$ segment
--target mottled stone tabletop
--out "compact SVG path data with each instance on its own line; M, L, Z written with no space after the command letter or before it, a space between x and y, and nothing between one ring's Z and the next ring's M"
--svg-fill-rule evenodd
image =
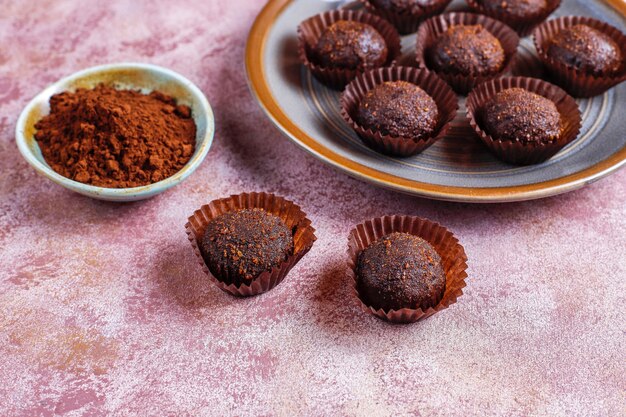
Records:
M626 313L626 169L573 193L537 201L511 204L477 205L436 202L386 191L340 174L292 145L269 122L249 93L243 69L243 53L247 32L264 2L251 0L103 1L5 1L0 1L0 354L0 416L193 416L216 415L275 416L457 416L618 416L626 408ZM15 120L28 100L50 83L77 70L119 60L159 64L184 74L201 88L214 107L217 129L213 148L197 172L177 188L145 202L129 204L102 203L70 192L37 175L19 155L14 139ZM422 322L405 326L391 325L363 313L351 300L346 265L346 237L352 225L373 217L395 212L423 216L446 225L459 237L469 257L468 286L456 305ZM191 211L215 198L252 190L276 192L298 202L311 217L320 239L280 286L263 296L238 300L220 291L205 278L186 239L184 224Z

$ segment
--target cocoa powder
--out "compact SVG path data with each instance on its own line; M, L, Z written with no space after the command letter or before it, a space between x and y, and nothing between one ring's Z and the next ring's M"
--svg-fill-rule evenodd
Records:
M110 188L121 188L142 186L162 180L175 174L189 161L195 150L196 124L191 117L191 109L187 106L177 104L175 99L157 91L145 95L138 91L120 90L104 85L99 85L93 89L78 89L74 92L64 92L50 97L50 114L41 119L35 126L37 130L35 136L45 160L53 170L66 177L83 183Z

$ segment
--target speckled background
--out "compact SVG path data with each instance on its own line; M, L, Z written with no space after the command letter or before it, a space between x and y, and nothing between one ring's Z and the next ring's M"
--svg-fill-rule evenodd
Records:
M282 416L500 415L505 416L618 416L626 409L626 311L626 174L624 170L582 190L554 198L523 203L482 206L429 201L385 191L341 175L295 147L269 123L247 90L242 61L245 37L263 2L248 0L220 1L8 1L0 1L0 351L0 416L190 416L213 415ZM214 146L199 170L181 186L149 201L123 205L98 202L72 193L38 176L19 156L13 134L17 116L29 99L54 80L87 66L118 61L138 61L159 64L184 74L202 88L214 107L218 125ZM468 286L459 303L423 322L407 326L392 326L362 313L350 299L345 264L346 237L352 225L368 218L393 213L415 214L441 222L457 234L470 257ZM197 264L184 231L185 218L197 207L215 198L250 190L273 191L300 203L318 230L319 241L282 284L267 295L238 300L210 285Z

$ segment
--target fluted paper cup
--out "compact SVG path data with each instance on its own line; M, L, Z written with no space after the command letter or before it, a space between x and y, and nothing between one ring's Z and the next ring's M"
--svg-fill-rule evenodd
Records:
M393 215L369 220L356 226L349 234L348 243L349 268L352 272L353 286L353 294L362 310L374 315L379 318L394 323L412 323L426 318L454 304L463 293L462 289L466 286L465 282L467 265L467 258L464 249L455 236L443 226L425 219L413 216ZM390 310L376 309L368 305L359 292L357 284L356 269L357 259L360 252L384 236L394 232L409 233L425 240L434 248L441 258L442 266L446 276L446 284L443 296L437 305L424 310L420 308L413 309L405 308L398 310Z
M349 69L329 68L316 64L312 56L312 51L324 30L339 20L347 20L367 24L377 30L384 39L388 49L388 56L384 66L392 65L401 54L400 36L394 27L387 21L375 15L359 11L340 9L336 9L312 17L302 22L298 27L298 36L299 42L298 51L300 60L320 82L334 89L341 90L362 71Z
M512 28L521 36L525 36L531 33L534 28L540 23L542 22L560 6L561 0L547 0L547 7L538 13L532 14L524 18L520 18L503 11L490 9L483 6L480 0L465 0L471 9L478 13L486 15L503 22Z
M216 285L224 291L236 296L251 296L267 292L282 282L291 269L311 248L316 238L315 231L305 213L296 204L281 197L263 192L259 193L245 193L215 200L195 211L188 219L186 226L187 235L196 256L203 270ZM239 210L259 208L280 218L293 233L294 253L278 266L262 273L255 278L248 284L235 285L230 278L226 269L210 270L202 255L199 242L204 235L208 223L213 219L225 213Z
M575 97L592 97L603 93L614 86L626 80L626 35L616 28L604 22L592 18L579 16L566 16L547 21L536 28L533 32L533 39L538 55L550 74L553 81ZM622 63L620 70L614 73L586 73L566 65L551 58L547 53L549 41L562 30L578 24L584 24L605 34L612 38L621 49Z
M480 85L471 92L466 101L467 117L471 126L482 141L498 158L508 163L520 165L528 165L543 162L552 157L568 144L577 138L582 122L581 114L575 100L560 88L542 80L526 77L506 77L504 78L496 79ZM518 87L542 96L554 102L561 116L562 132L555 141L540 143L523 143L519 141L500 140L492 137L482 127L482 121L481 112L485 105L501 90Z
M371 0L359 0L369 12L376 14L389 22L397 29L399 33L403 35L413 33L418 29L420 24L426 19L432 16L442 13L452 0L435 0L429 4L421 5L416 2L410 10L401 12L393 9L386 9L378 7Z
M451 26L464 25L481 25L499 41L504 51L505 60L501 70L486 74L461 74L450 71L435 71L438 75L448 83L457 93L465 95L476 85L502 75L510 69L514 61L519 43L519 36L509 27L500 21L481 15L471 13L453 12L433 17L424 22L420 27L417 33L416 59L419 67L431 69L429 58L429 52L436 42Z
M408 67L389 67L369 71L356 78L346 88L341 96L342 117L355 131L366 145L379 152L390 155L404 157L414 155L424 150L443 137L449 129L451 121L455 118L458 108L458 99L450 87L435 74L427 70ZM361 126L354 120L360 102L367 92L386 81L405 81L417 85L433 98L437 105L439 115L437 126L433 135L425 138L418 138L386 135Z

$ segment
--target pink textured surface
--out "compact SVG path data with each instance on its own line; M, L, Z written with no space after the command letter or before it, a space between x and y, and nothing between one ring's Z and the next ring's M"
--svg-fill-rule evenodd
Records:
M626 170L565 196L524 203L483 206L434 202L385 191L339 174L291 145L267 120L247 90L242 61L245 39L251 23L264 2L248 0L109 1L105 2L54 1L0 2L0 221L0 416L201 415L341 415L354 416L419 415L595 416L620 415L625 409ZM87 66L118 61L143 61L177 70L198 84L214 106L218 126L214 147L200 169L184 184L148 202L120 205L97 202L65 190L36 175L18 155L13 134L16 118L26 102L50 82ZM371 217L396 213L419 215L449 226L465 246L470 262L467 293L454 306L414 326L392 326L362 313L350 299L346 269L346 237L352 225ZM215 198L253 189L279 193L299 203L314 222L319 240L281 285L268 294L250 299L236 299L211 286L198 266L185 235L184 220L194 209Z

